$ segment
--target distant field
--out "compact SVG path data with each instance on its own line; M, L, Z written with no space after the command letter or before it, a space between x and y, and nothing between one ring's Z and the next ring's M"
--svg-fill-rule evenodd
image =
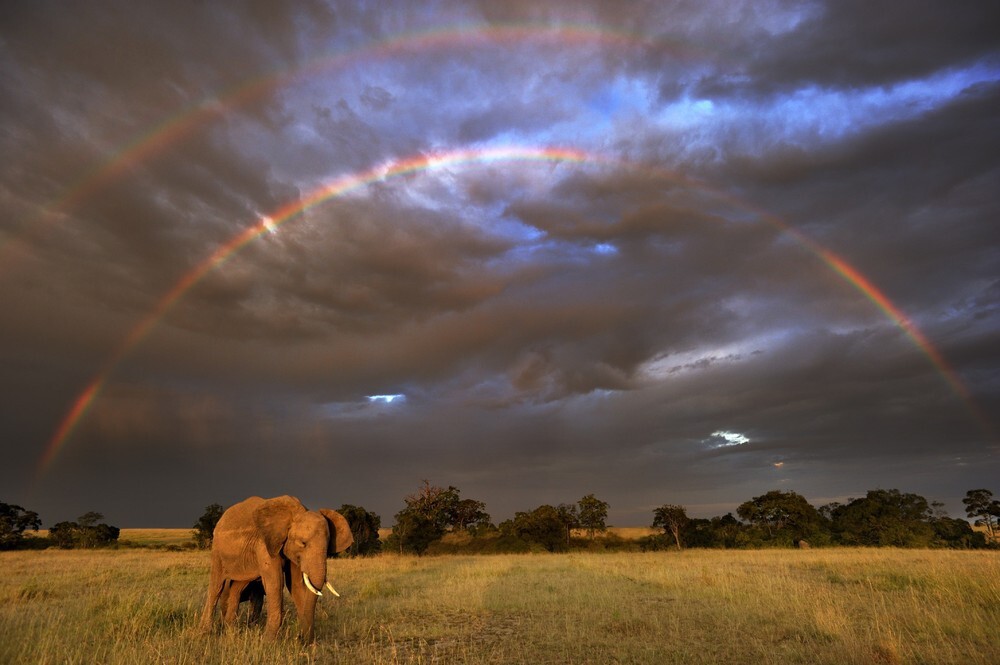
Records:
M626 539L634 540L642 537L664 532L662 530L645 527L609 527L605 533L613 535ZM392 533L392 528L383 528L379 530L379 537L383 541ZM573 530L572 535L581 539L587 535L584 530Z
M317 613L317 645L304 649L291 637L296 621L289 607L282 640L265 644L259 627L242 627L204 637L195 630L207 580L209 555L204 551L120 550L69 551L51 550L0 553L0 662L5 663L616 663L919 663L1000 663L1000 556L990 551L848 549L705 551L643 553L413 557L387 556L329 561L330 576L343 598L322 598Z
M131 543L146 546L153 546L164 547L173 545L182 546L193 540L193 529L188 528L172 529L138 528L124 528L120 530L119 541L123 543ZM42 529L37 532L29 531L27 535L33 537L48 537L48 529Z
M184 529L121 529L119 541L128 541L147 546L166 546L173 545L180 546L193 541L193 529L188 528Z

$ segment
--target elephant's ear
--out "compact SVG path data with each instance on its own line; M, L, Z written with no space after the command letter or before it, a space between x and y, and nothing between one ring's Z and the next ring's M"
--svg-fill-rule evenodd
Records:
M296 514L305 511L304 506L295 498L288 495L265 500L254 512L254 524L261 536L270 556L276 556L285 542L293 519Z
M353 544L354 540L349 524L344 516L336 511L328 509L320 509L319 512L327 519L330 532L330 539L328 547L328 555L345 551Z

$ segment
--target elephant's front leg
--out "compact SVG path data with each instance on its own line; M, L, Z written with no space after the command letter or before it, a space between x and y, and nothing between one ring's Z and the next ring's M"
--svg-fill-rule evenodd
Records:
M311 644L314 639L314 621L315 609L318 598L316 594L308 590L303 581L302 570L297 566L291 563L290 578L290 592L296 608L296 612L300 628L300 635L304 643Z
M283 575L280 558L268 563L262 573L261 580L263 584L267 605L267 618L265 632L265 637L269 639L276 639L282 622L283 610Z

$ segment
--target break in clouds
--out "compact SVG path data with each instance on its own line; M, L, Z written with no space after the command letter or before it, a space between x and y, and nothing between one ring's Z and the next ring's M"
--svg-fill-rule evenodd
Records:
M1000 66L994 2L973 2L956 8L855 2L581 3L335 3L145 6L122 2L83 7L8 2L0 11L0 303L0 428L3 499L35 509L47 524L94 509L125 526L187 526L207 504L291 492L309 505L360 504L390 519L423 478L485 501L493 517L594 493L611 504L611 523L647 524L654 505L683 503L694 516L716 515L771 489L793 489L817 504L881 487L921 493L961 514L960 496L998 477L998 197Z

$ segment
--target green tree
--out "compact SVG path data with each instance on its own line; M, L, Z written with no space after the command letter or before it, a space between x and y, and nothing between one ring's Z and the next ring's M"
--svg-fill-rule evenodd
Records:
M345 518L350 526L354 541L351 547L347 550L347 554L352 557L373 555L381 552L381 542L379 538L379 530L381 526L381 518L376 513L367 511L363 507L345 504L338 510Z
M215 528L224 511L223 505L214 503L207 506L202 515L193 526L193 535L196 545L201 549L207 549L211 547Z
M392 543L401 552L407 551L422 555L431 542L441 538L445 533L461 524L463 528L489 521L489 515L484 512L485 505L477 501L467 502L461 499L459 490L453 486L446 488L432 486L426 479L417 492L404 498L405 508L395 516L396 523L393 528Z
M77 522L79 529L77 533L77 541L76 546L86 548L95 548L105 546L117 540L120 532L118 528L102 522L104 515L98 512L90 511L78 517Z
M745 537L745 528L735 516L731 512L721 516L713 517L710 521L712 535L713 547L734 548L744 544L741 539Z
M563 503L556 507L557 512L562 523L565 537L565 542L567 549L570 545L571 541L572 530L580 527L580 522L576 505Z
M460 499L451 506L450 524L453 529L471 532L489 525L492 517L485 511L485 503L472 499Z
M767 540L777 540L790 544L795 541L805 539L822 530L824 521L819 512L805 498L793 491L772 490L740 505L737 509L737 514L743 519L765 530L767 534Z
M834 532L844 544L877 546L928 547L934 539L933 514L930 506L924 497L910 493L903 493L896 489L888 490L869 490L865 498L851 499L847 504L836 507L832 513Z
M101 513L89 512L80 516L76 522L70 522L66 521L55 524L49 531L49 538L58 546L62 548L94 548L107 546L117 541L120 534L120 528L103 523L97 523L105 517Z
M963 502L966 506L966 513L969 518L973 518L975 526L984 526L990 541L997 542L998 532L1000 528L1000 501L994 499L991 491L984 489L975 489L967 492Z
M943 516L934 518L932 525L935 536L935 545L952 548L969 549L986 547L986 538L984 534L973 530L967 520Z
M434 521L419 513L404 510L397 513L390 540L391 546L398 549L401 554L405 552L422 555L431 543L437 540L442 536L443 532Z
M68 549L73 548L77 543L78 539L79 525L75 522L64 521L54 524L49 530L49 537L57 547Z
M586 529L591 540L595 537L596 532L603 532L607 530L606 522L609 506L609 504L596 498L593 494L589 494L578 500L578 505L579 509L578 516L580 527Z
M21 545L24 541L24 531L30 529L37 532L41 526L41 522L37 513L28 510L18 505L8 504L0 502L0 549L13 549Z
M673 538L675 545L678 550L682 549L682 544L681 533L687 526L690 521L683 506L671 504L666 504L654 510L654 519L652 525L653 528L661 528L665 534L670 534Z
M537 544L550 552L562 551L567 547L565 536L566 525L565 521L566 513L550 505L543 505L529 512L517 512L512 520L506 521L500 527L501 533L515 536L527 542Z

